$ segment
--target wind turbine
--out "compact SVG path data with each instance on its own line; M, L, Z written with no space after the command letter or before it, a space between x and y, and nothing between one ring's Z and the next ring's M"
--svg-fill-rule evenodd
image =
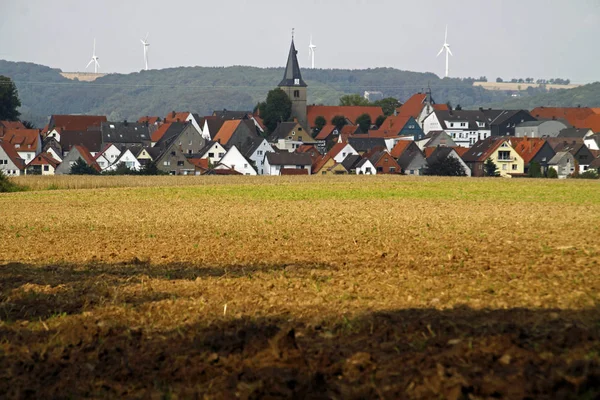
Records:
M144 58L145 64L145 68L146 72L149 68L148 63L148 52L149 42L147 41L149 33L148 32L145 38L146 39L141 39L141 43L143 44Z
M309 51L309 59L313 60L311 62L312 69L316 68L315 67L315 49L318 47L312 43L312 34L310 38Z
M94 41L93 52L92 58L88 64L87 63L86 69L86 71L93 62L94 66L94 73L98 73L98 69L100 66L98 62L99 57L97 57L95 52L96 46L96 41L94 37Z
M447 41L447 26L446 24L445 38L444 43L441 49L437 55L439 57L440 54L446 50L446 60L445 73L445 77L449 77L449 55L453 55L450 49L450 46Z

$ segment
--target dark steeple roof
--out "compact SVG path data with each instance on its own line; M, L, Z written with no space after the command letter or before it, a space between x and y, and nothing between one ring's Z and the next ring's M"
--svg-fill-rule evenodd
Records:
M297 51L295 47L293 39L292 40L291 45L284 76L283 80L279 84L280 87L285 86L290 86L307 87L307 84L303 81L300 70L299 64L297 58Z

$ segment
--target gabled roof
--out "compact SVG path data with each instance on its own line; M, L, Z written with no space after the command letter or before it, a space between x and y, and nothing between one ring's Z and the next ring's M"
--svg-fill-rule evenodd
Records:
M313 163L314 165L322 156L315 146L313 145L301 145L294 151L297 153L302 153L307 154L310 156Z
M242 120L229 120L224 122L218 132L213 138L213 140L218 142L225 147L235 132L242 122Z
M434 111L434 112L443 130L450 128L446 125L446 121L453 122L467 122L467 128L470 130L489 129L489 122L481 110L457 110L439 111ZM480 128L476 122L484 123L484 126Z
M304 131L300 125L296 122L280 122L275 129L268 139L269 142L275 142L280 139L285 139L292 135L292 131L297 128L303 131L302 134L304 134ZM312 138L308 132L307 133L311 140ZM296 136L298 133L296 131Z
M566 157L573 157L573 156L570 152L566 151L560 151L562 152L558 152L549 160L548 164L551 165L555 165L559 164L562 159Z
M386 146L385 139L381 138L368 138L348 137L348 143L358 152L364 152L372 150L374 148L380 147L385 148Z
M40 138L39 130L35 129L10 129L4 131L4 135L2 136L0 131L0 138L5 141L10 143L19 151L35 151L39 142Z
M539 107L532 110L530 113L534 118L559 119L564 119L574 126L582 128L586 126L580 126L578 122L584 120L591 115L596 114L591 108L583 107Z
M334 125L330 123L327 123L315 137L315 140L325 140L332 134L335 129Z
M173 111L167 115L164 119L164 122L168 122L172 123L176 122L185 123L187 119L191 113L192 112L177 112Z
M424 158L423 154L416 144L411 141L406 149L397 159L398 165L404 169L406 169L415 158L420 155Z
M521 138L511 137L510 140L511 147L523 158L525 165L529 164L531 161L542 148L546 144L546 140L539 138Z
M106 122L107 120L106 116L80 115L51 115L51 121L53 124L52 128L59 127L66 131L87 131L91 127L95 127L99 128L102 122Z
M293 39L292 39L285 70L283 79L278 86L281 87L292 86L303 87L307 87L307 84L303 81L299 65L297 58L297 51Z
M151 134L151 141L154 142L158 142L170 127L172 123L164 123L155 131Z
M347 146L353 147L348 143L336 143L330 150L326 155L327 156L331 157L329 158L334 158Z
M168 127L157 142L156 141L155 147L163 147L169 144L169 142L181 134L188 124L188 123L174 122L170 123Z
M221 144L215 141L207 141L207 142L204 147L201 148L197 153L198 156L201 157L208 153L211 148L216 144L218 145L225 150Z
M462 158L464 154L465 154L468 152L469 148L460 146L453 146L450 148L453 148L458 155Z
M75 145L74 144L73 149L77 150L81 158L90 166L95 169L99 172L101 172L101 168L86 147L79 145Z
M26 129L26 128L22 123L21 121L8 121L4 120L6 121L0 121L0 127L3 127L8 130L15 129Z
M424 93L416 93L407 100L403 105L398 108L398 114L406 117L411 115L414 119L418 118L423 108L423 106L428 95Z
M342 164L346 170L350 172L351 170L356 168L357 166L363 159L361 156L357 155L348 155L342 162Z
M431 164L440 161L445 160L455 149L448 147L432 147L426 149L426 160L428 164Z
M66 131L66 130L61 133L60 144L63 152L68 152L74 145L84 146L88 151L95 152L99 151L102 146L102 136L100 130L86 131Z
M266 157L270 165L297 165L308 166L312 165L312 161L310 156L305 153L276 152L267 152Z
M25 164L23 159L20 158L16 150L13 145L7 142L3 141L0 140L0 146L15 165L21 170L25 169Z
M324 117L328 124L330 123L334 117L339 115L343 116L353 124L359 116L366 113L371 117L371 121L375 121L379 116L384 114L381 107L373 106L331 106L311 105L307 107L307 117L310 127L314 127L316 118L320 116Z
M408 140L399 140L396 144L392 149L390 153L394 158L398 159L410 146L410 145L415 142Z
M389 132L389 137L398 136L400 132L406 125L413 116L400 114L396 116L390 116L386 118L386 119L380 127L378 131L373 132Z
M50 165L54 168L56 168L60 163L60 162L54 159L49 153L45 152L41 153L34 158L27 166L40 165Z
M556 152L564 152L566 151L571 153L574 155L578 153L583 147L587 150L587 146L585 146L583 138L556 138L546 138L546 140L554 150Z
M148 127L145 123L115 122L103 122L101 125L101 130L103 143L111 142L114 143L142 143L151 141L151 139Z
M593 134L593 130L589 128L567 128L562 130L561 130L557 136L558 137L565 138L585 138L590 132L591 130Z
M98 152L97 153L94 157L96 160L100 157L104 155L108 149L114 146L116 149L116 147L114 144L110 143L106 143L102 149Z
M202 171L207 171L209 168L209 161L211 161L207 158L201 159L203 158L187 157L188 162L193 165L198 169Z
M509 138L503 137L494 136L486 138L485 140L477 141L470 149L461 156L465 162L485 162L490 156L501 144L505 142Z
M161 118L157 116L146 116L138 119L138 123L146 123L151 125L160 122Z
M600 114L594 114L589 116L583 120L579 121L575 121L577 122L572 124L579 128L588 128L592 130L592 131L596 133L600 132Z

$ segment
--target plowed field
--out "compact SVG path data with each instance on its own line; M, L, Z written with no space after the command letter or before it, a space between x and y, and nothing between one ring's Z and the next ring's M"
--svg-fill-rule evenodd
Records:
M19 180L41 191L0 194L0 398L265 398L590 398L600 397L600 187L596 182L537 180L382 177L311 177L291 179L256 177L192 177L170 181L167 177L117 181L114 177Z

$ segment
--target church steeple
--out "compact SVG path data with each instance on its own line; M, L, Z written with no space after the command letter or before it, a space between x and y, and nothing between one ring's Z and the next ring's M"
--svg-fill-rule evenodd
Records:
M284 75L283 80L279 83L279 87L293 86L300 87L307 87L307 84L303 81L299 65L297 58L297 50L296 50L293 37L292 36L292 40Z

